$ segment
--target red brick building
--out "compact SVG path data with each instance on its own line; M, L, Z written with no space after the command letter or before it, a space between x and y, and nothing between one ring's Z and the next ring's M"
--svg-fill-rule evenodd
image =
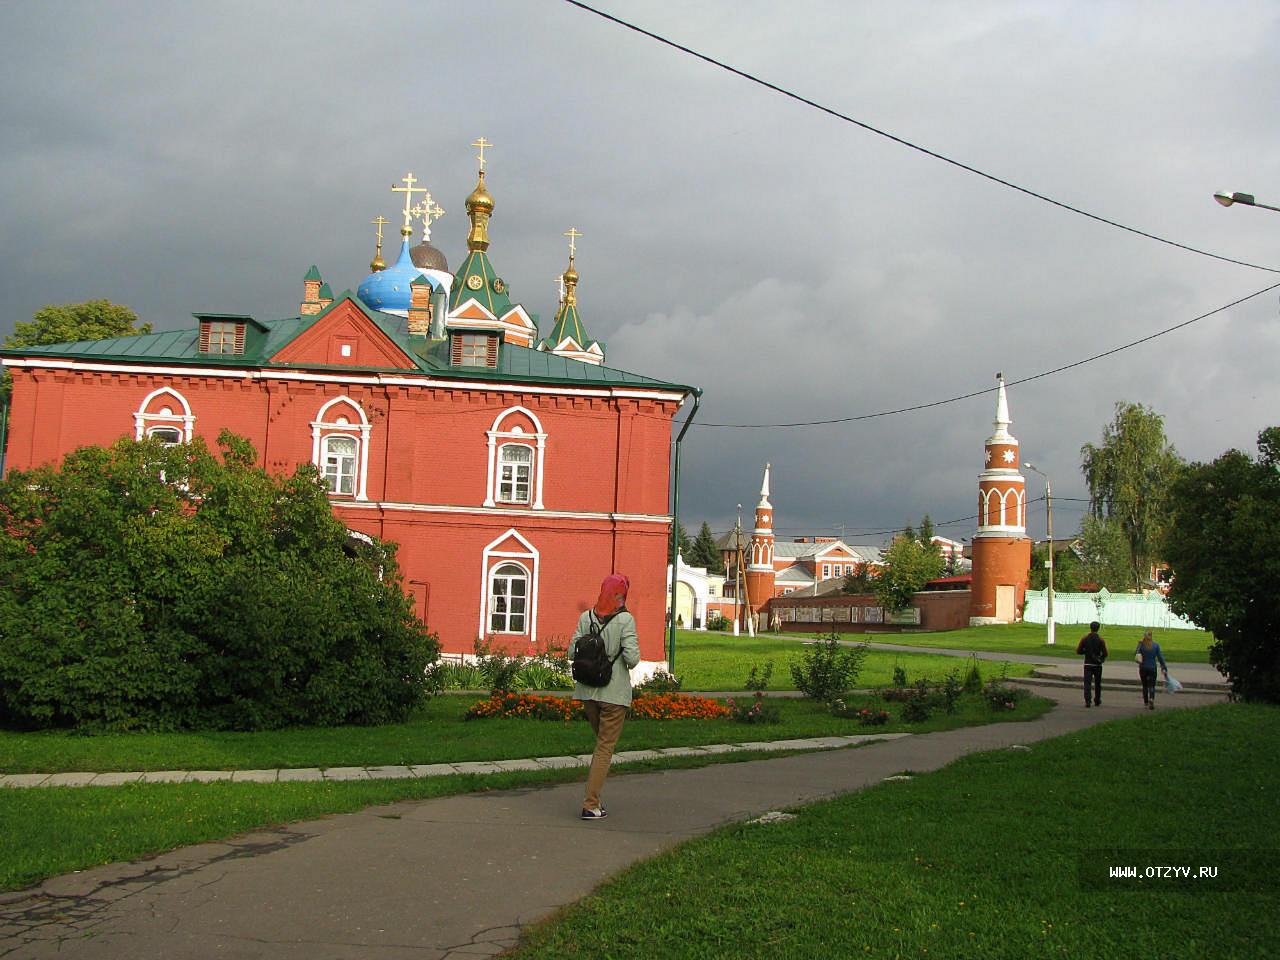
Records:
M614 570L630 574L643 660L662 662L671 423L690 388L606 367L602 346L585 335L576 298L578 276L572 261L557 319L571 312L570 334L557 327L558 342L537 341L533 316L514 303L488 257L488 224L493 208L482 171L468 202L468 254L457 274L446 273L444 256L427 243L409 247L410 193L406 194L402 254L394 266L369 274L356 294L331 295L315 267L307 273L299 316L273 320L203 313L186 329L133 337L4 351L2 360L14 379L6 469L56 463L73 448L153 435L174 444L201 436L212 446L223 427L250 439L268 470L285 473L314 462L329 484L334 513L353 532L398 542L401 568L422 618L450 652L468 653L477 637L488 637L516 652L531 652L541 642L570 635L581 611L594 601L601 578Z

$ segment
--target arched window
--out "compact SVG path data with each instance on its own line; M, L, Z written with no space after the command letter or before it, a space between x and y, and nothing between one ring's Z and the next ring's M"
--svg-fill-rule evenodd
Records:
M498 501L506 503L515 503L526 504L530 502L533 450L529 445L515 443L503 444L499 449Z
M357 500L367 500L366 492L371 425L360 405L344 395L324 403L312 424L313 450L312 461L320 470L332 494L352 497Z
M528 632L527 622L529 593L529 574L523 567L515 563L503 563L492 570L489 587L489 633L522 634Z
M543 470L547 436L537 416L524 407L516 406L499 413L487 434L488 440L487 484L484 507L493 507L499 504L525 504L535 510L542 510Z
M322 473L331 492L344 495L354 495L356 486L358 444L355 438L339 434L325 436L323 443Z
M190 441L193 435L194 417L190 405L182 394L172 388L162 387L150 393L144 398L134 416L136 441L145 437L155 436L167 444Z

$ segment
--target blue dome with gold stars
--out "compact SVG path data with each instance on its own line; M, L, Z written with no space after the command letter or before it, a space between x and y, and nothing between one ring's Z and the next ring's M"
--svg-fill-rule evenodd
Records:
M369 274L360 284L357 290L358 297L372 309L406 316L411 302L411 285L421 274L432 284L433 291L441 288L440 280L414 264L411 256L408 238L403 241L400 254L396 262L385 269Z

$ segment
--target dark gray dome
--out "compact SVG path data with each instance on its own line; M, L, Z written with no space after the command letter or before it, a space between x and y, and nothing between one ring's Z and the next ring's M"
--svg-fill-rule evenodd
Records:
M438 270L448 274L449 270L445 255L433 245L425 241L411 248L410 255L414 266L420 269L427 269Z

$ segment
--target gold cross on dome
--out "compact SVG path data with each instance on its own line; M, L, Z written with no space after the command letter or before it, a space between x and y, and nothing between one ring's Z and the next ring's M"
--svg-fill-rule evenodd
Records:
M486 148L490 148L494 145L481 136L478 140L471 143L471 146L479 148L479 157L480 171L483 174L485 162L484 152Z
M417 188L412 185L418 180L409 172L402 180L406 186L400 187L393 184L391 188L392 192L401 192L405 194L405 203L403 211L404 222L402 228L402 232L406 237L412 232L411 223L413 200L413 193L428 193L426 188Z
M576 239L584 235L572 227L566 232L563 235L569 238L569 248L570 260L574 259L576 252Z
M370 222L375 225L377 229L377 239L380 247L383 237L383 226L390 222L390 221L380 215Z
M436 203L428 191L423 200L413 207L412 214L423 220L423 236L424 242L430 240L431 222L444 214L445 210Z

